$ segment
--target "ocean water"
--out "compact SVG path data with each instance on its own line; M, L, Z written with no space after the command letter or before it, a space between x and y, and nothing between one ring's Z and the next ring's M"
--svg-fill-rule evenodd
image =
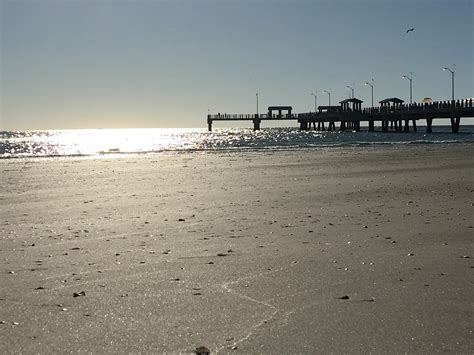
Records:
M266 128L256 132L250 129L216 129L212 132L208 132L204 129L103 129L24 131L0 131L0 158L84 156L101 157L105 155L146 154L173 151L222 151L310 149L350 146L402 145L413 144L448 144L474 142L474 126L461 125L459 134L452 134L450 126L433 126L434 133L426 134L422 125L417 132L402 133L390 132L356 132L300 131L296 128Z

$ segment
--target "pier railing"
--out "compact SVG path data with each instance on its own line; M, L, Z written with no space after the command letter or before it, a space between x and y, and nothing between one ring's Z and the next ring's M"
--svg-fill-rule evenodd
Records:
M413 130L416 130L416 121L422 119L426 120L426 133L432 133L432 120L438 118L447 118L451 120L452 132L458 133L461 117L474 117L474 111L473 98L457 100L420 103L386 105L378 107L360 109L360 105L353 111L348 106L324 111L325 106L319 106L319 112L311 112L292 114L231 114L225 113L207 114L208 131L212 130L213 121L252 121L254 130L260 130L261 122L272 120L297 120L301 130L309 130L312 124L315 130L324 129L324 122L329 124L328 130L336 130L335 122L339 122L341 131L348 129L359 131L361 122L369 122L369 131L374 131L374 122L381 122L382 130L386 132L390 129L407 132L409 131L409 121L412 121ZM405 122L402 128L402 121Z
M466 99L450 101L441 101L426 103L418 103L372 107L364 108L361 112L364 114L373 114L393 112L421 111L432 110L453 109L474 108L474 103L472 98L470 99ZM310 113L284 114L276 114L270 115L266 114L230 114L226 113L210 114L209 117L212 120L252 120L256 119L265 120L291 120L317 116L326 116L332 112L308 112ZM345 111L337 111L341 113Z
M280 120L298 119L299 114L280 114L282 115L276 114L271 115L265 114L235 114L220 113L216 114L212 114L208 116L213 120L226 120L224 119L233 120L251 120L255 119L270 120L270 119L275 120L282 119Z
M395 105L391 105L369 108L364 108L361 112L368 114L374 113L395 112L415 111L420 110L429 110L452 109L473 108L473 98L467 99L448 101L441 101L425 103L418 103Z

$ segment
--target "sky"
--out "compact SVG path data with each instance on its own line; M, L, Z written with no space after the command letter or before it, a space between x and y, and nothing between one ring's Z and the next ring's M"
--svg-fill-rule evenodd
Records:
M402 74L413 75L413 101L428 97L438 101L451 98L451 75L441 68L455 64L455 98L474 97L474 9L473 0L420 0L414 1L386 0L313 0L168 0L0 0L0 130L154 127L205 127L208 110L212 113L256 113L256 92L258 92L260 114L270 105L292 105L295 113L314 110L313 92L317 94L318 105L327 105L329 96L322 90L330 91L332 105L349 96L348 86L353 86L355 97L364 101L364 106L371 106L371 91L365 82L374 79L374 101L393 96L409 101L409 81L402 78ZM416 29L406 34L408 28Z

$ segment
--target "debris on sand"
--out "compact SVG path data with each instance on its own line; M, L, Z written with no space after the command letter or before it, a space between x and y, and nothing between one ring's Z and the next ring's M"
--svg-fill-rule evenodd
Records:
M200 346L195 349L195 353L198 355L208 355L210 354L210 350L206 347L204 346Z
M77 297L84 296L86 295L85 291L82 291L78 293L76 292L73 293L73 297Z
M343 300L347 300L351 298L347 295L345 295L340 297L339 298L339 299Z

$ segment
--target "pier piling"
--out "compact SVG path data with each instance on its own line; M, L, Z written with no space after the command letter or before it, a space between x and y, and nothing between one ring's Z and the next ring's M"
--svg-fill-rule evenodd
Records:
M208 131L211 132L212 130L212 120L209 114L207 118L208 127Z
M256 131L261 129L260 127L261 123L261 119L259 118L258 114L255 114L255 116L253 122L254 127L253 130Z
M452 133L457 133L459 132L459 128L460 122L461 117L451 117L450 119L451 123Z
M409 132L409 121L407 118L405 121L404 132Z
M369 132L374 132L375 129L374 124L374 120L369 120Z
M427 125L426 126L426 133L432 133L432 118L427 118L426 121Z

